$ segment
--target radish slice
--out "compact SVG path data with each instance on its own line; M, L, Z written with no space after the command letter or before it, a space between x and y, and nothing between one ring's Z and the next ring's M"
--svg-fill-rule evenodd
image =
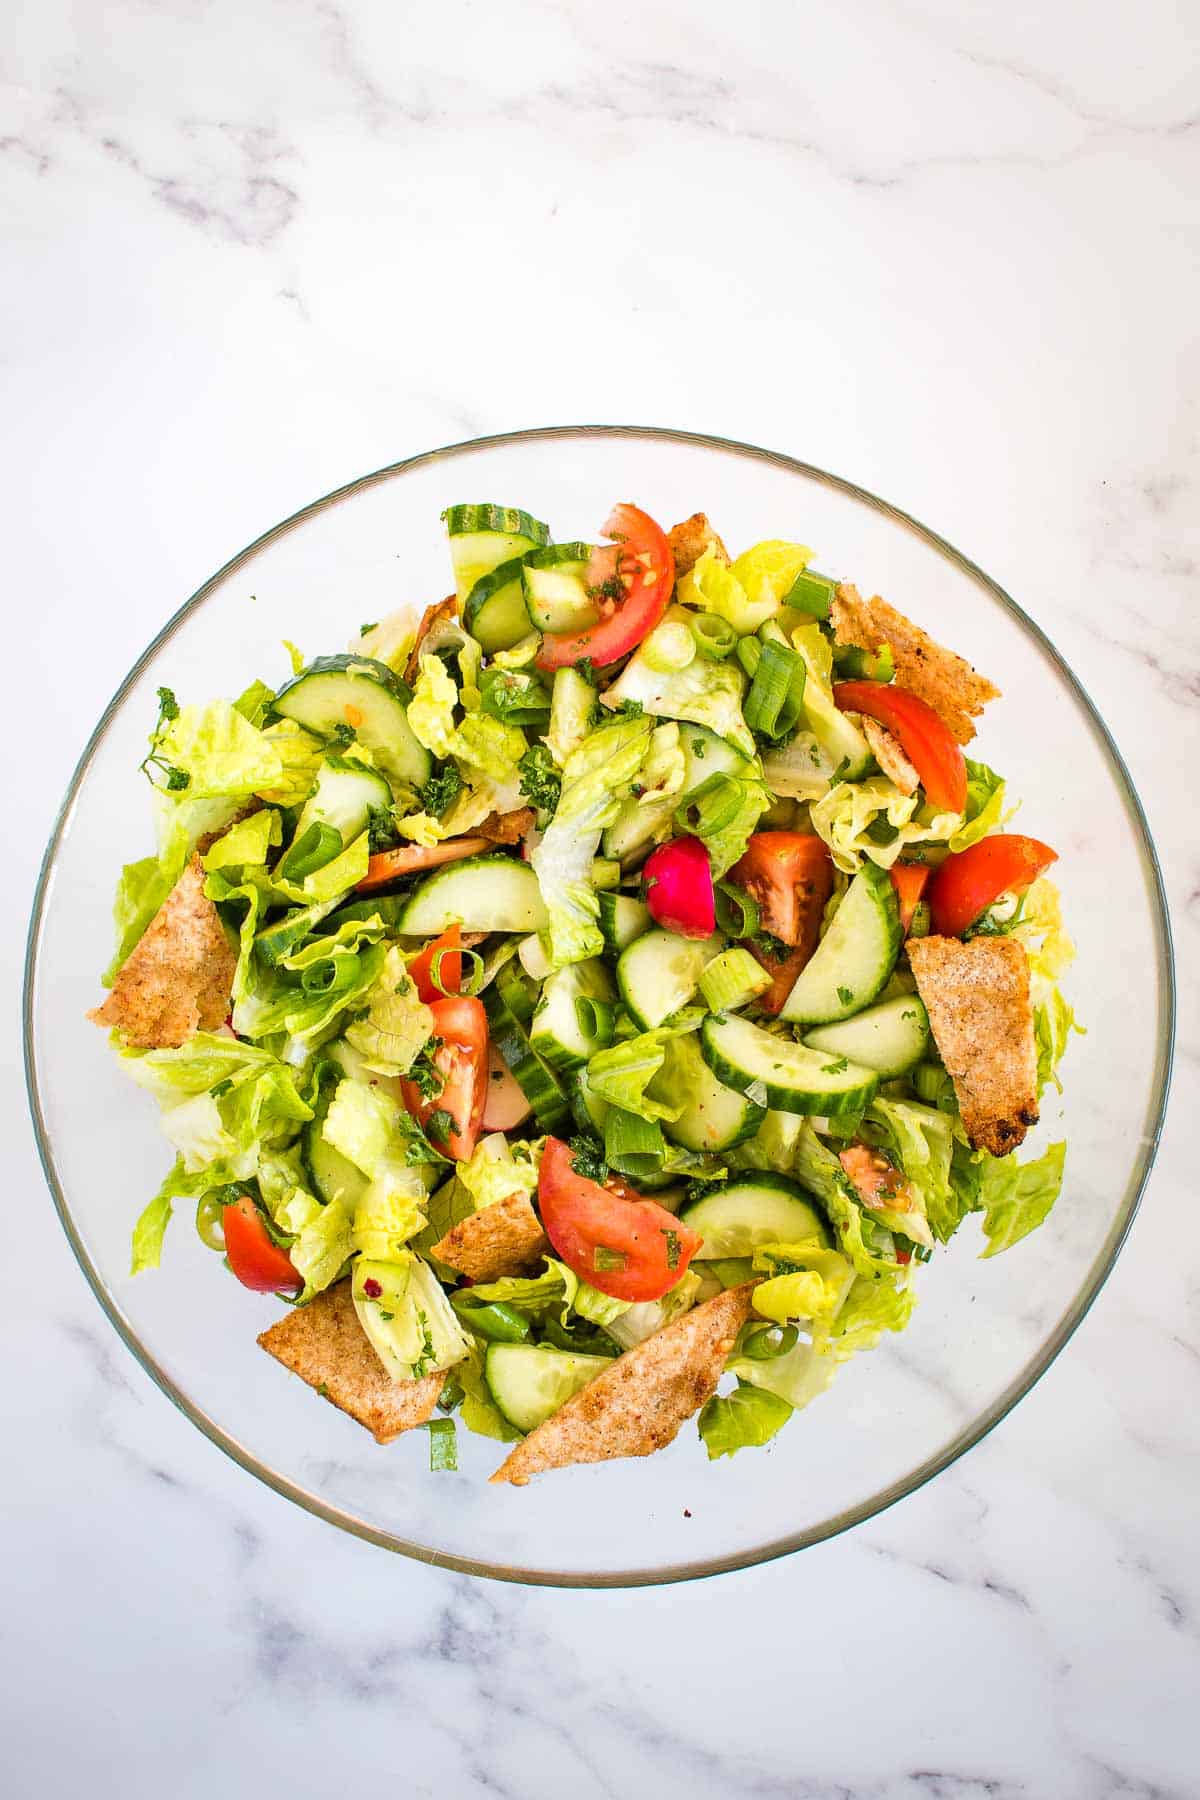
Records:
M531 1106L504 1059L494 1044L488 1043L487 1091L482 1120L482 1128L486 1131L508 1131L523 1122L530 1114Z
M643 877L648 908L657 924L691 940L710 937L716 929L714 892L708 855L700 839L683 837L656 848L644 865Z

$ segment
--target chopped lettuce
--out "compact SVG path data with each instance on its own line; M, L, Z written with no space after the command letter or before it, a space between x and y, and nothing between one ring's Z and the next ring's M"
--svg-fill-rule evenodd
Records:
M339 1082L321 1128L323 1138L369 1178L384 1171L391 1165L403 1166L402 1127L402 1108L390 1095L361 1081L348 1078Z
M697 1304L703 1284L703 1277L693 1268L689 1268L682 1278L658 1300L625 1304L622 1313L604 1324L607 1332L622 1349L628 1350L643 1342Z
M831 1323L855 1279L854 1269L845 1256L814 1239L798 1244L767 1244L754 1250L753 1269L764 1276L753 1291L754 1311L782 1326L794 1320L811 1321L814 1326Z
M648 1084L661 1072L666 1056L666 1047L672 1033L669 1029L659 1028L611 1045L593 1055L587 1065L587 1080L590 1091L598 1098L648 1121L678 1119L684 1109L685 1099L669 1100L647 1093Z
M926 1246L932 1242L931 1233L945 1243L959 1222L950 1184L951 1164L954 1142L954 1121L949 1114L914 1101L876 1097L867 1110L864 1136L883 1150L906 1177L919 1208L919 1221L901 1212L873 1209L891 1228Z
M239 796L248 798L282 779L282 758L267 735L255 727L227 700L215 700L202 706L184 705L156 736L157 753L170 768L181 771L187 779L184 790L189 800Z
M311 792L324 755L324 747L320 740L294 721L284 718L263 729L263 734L280 762L280 773L270 785L258 788L259 797L272 804L290 807L300 805Z
M751 618L759 614L756 625L739 626L736 619L730 619L739 630L755 629L779 610L799 575L807 568L813 552L807 546L783 540L765 540L742 552L733 562L731 572L741 583L752 609Z
M436 1370L450 1368L468 1356L470 1344L430 1266L410 1252L401 1251L395 1260L377 1261L359 1257L353 1265L352 1295L359 1322L389 1375L396 1381L418 1379Z
M1064 1141L1050 1145L1040 1158L1019 1164L1013 1154L996 1159L981 1151L974 1194L975 1208L983 1213L982 1227L988 1242L982 1255L988 1258L1012 1247L1044 1221L1058 1197L1063 1180L1066 1146Z
M737 664L697 657L683 670L663 671L653 669L640 649L617 679L601 697L602 706L613 708L632 701L657 718L684 720L703 725L731 742L748 756L756 754L754 740L744 721L741 703L746 680ZM688 617L681 607L668 610L667 619Z
M417 1169L396 1166L384 1158L377 1165L377 1171L355 1205L352 1223L353 1249L373 1260L392 1260L425 1226L426 1220L421 1208L424 1201L424 1184Z
M763 1446L772 1439L792 1415L793 1407L778 1395L763 1388L740 1381L735 1390L727 1396L713 1395L699 1413L698 1428L710 1460L734 1454L742 1448Z
M282 844L282 821L278 811L269 807L264 807L232 825L212 845L202 859L206 871L220 870L247 865L264 865L271 850Z
M1072 1033L1083 1031L1076 1021L1074 1011L1064 998L1057 984L1048 984L1047 995L1034 1006L1034 1026L1037 1055L1038 1096L1052 1082L1061 1094L1062 1086L1057 1070Z
M780 1355L765 1359L735 1354L726 1365L727 1372L737 1377L740 1383L747 1383L785 1400L793 1410L800 1410L828 1388L836 1374L838 1365L834 1358L821 1353L810 1339L800 1338L791 1348Z
M416 642L416 630L411 610L406 607L395 610L381 621L367 625L347 647L353 653L384 663L395 672L402 672L406 666Z
M546 944L553 969L600 954L605 947L597 921L599 904L589 876L603 829L613 820L648 751L653 722L638 717L622 717L599 726L566 758L558 807L531 859L549 917Z
M414 1060L433 1033L433 1014L418 997L416 987L408 973L403 952L396 944L387 946L378 976L369 993L366 1015L349 1026L346 1032L347 1042L362 1055L368 1068L375 1073L387 1076L407 1074Z
M792 1170L797 1179L818 1199L832 1226L838 1246L858 1274L869 1276L889 1272L895 1268L894 1249L890 1232L864 1211L856 1192L837 1157L819 1138L806 1120L797 1138Z
M582 744L590 729L597 699L595 687L574 667L564 667L555 673L552 695L549 727L544 740L555 765L561 770L572 752Z
M417 739L438 758L449 756L455 739L454 711L458 701L458 689L440 656L423 652L420 658L420 671L408 709L408 722Z
M459 1163L456 1170L457 1177L472 1199L475 1210L482 1210L511 1196L521 1194L531 1197L537 1190L540 1156L530 1155L531 1147L523 1144L512 1147L502 1132L493 1132L479 1141L470 1159Z
M968 779L967 802L962 824L949 836L949 847L952 852L960 851L998 830L1013 816L1015 809L1004 809L1005 781L985 764L965 758Z
M348 1202L340 1197L324 1205L302 1190L298 1189L285 1210L297 1235L287 1251L290 1259L306 1285L299 1299L305 1300L329 1287L338 1277L354 1250Z
M773 794L808 801L818 799L830 790L836 770L835 761L810 729L799 729L783 747L768 752L763 761L764 777Z
M907 847L920 842L945 842L959 826L960 815L953 813L934 814L920 804L920 795L905 796L887 776L875 775L858 782L840 782L810 805L812 827L828 845L836 867L850 874L856 871L866 857L887 870ZM876 840L887 833L894 833L884 844Z
M830 1329L817 1340L818 1349L829 1354L839 1363L862 1350L874 1347L884 1331L900 1332L908 1324L915 1302L910 1266L881 1276L857 1275Z

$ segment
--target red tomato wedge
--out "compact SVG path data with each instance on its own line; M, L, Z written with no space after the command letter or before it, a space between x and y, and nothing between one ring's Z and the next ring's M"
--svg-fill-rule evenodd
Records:
M455 1160L468 1160L472 1154L480 1132L488 1087L488 1025L483 1003L473 997L440 998L429 1005L434 1021L433 1035L442 1041L431 1059L444 1080L441 1093L425 1099L414 1081L402 1080L401 1087L405 1109L425 1128L438 1112L450 1115L444 1132L435 1129L431 1142Z
M369 858L367 875L356 885L356 891L363 892L379 887L405 876L479 854L492 848L490 841L479 837L461 837L430 846L408 845L374 855Z
M633 651L663 617L674 585L674 560L668 541L660 526L642 510L626 502L616 505L604 527L604 535L616 541L616 549L597 552L588 575L597 586L613 589L601 598L602 619L581 632L545 635L537 660L539 668L552 671L588 658L598 667L605 667Z
M456 922L432 942L408 966L408 972L417 988L418 999L427 1004L431 1004L446 996L458 994L462 979L461 928ZM438 968L438 975L442 985L440 989L433 984L433 961L439 950L442 954Z
M780 1013L798 977L811 955L811 950L806 946L792 950L783 958L773 957L753 941L746 941L743 945L771 978L771 986L756 998L754 1005L764 1014L773 1017Z
M967 800L967 773L962 751L946 725L926 702L896 687L861 679L834 684L834 699L841 710L861 713L878 721L894 734L919 777L929 803L939 810L962 813Z
M542 1224L558 1256L582 1279L610 1296L635 1302L659 1299L680 1280L704 1240L673 1215L650 1200L627 1198L598 1185L575 1171L571 1149L559 1139L548 1137L540 1169L538 1195Z
M1038 840L1018 834L998 834L986 838L960 852L950 854L937 869L930 884L928 893L933 931L942 936L961 936L1004 892L1022 892L1057 859L1057 852Z
M684 837L662 845L654 850L645 863L642 874L647 907L657 924L686 938L703 939L711 936L716 928L714 891L708 854L700 839Z
M922 898L932 871L928 865L912 863L894 863L889 872L896 895L902 932L907 936L917 906Z
M747 892L759 907L759 928L794 949L805 945L809 956L816 945L822 913L832 891L833 873L829 849L817 835L782 831L767 831L752 835L740 860L732 868L728 878Z
M286 1252L272 1242L263 1219L249 1196L244 1195L222 1209L222 1226L227 1260L234 1274L242 1285L256 1292L293 1291L303 1285Z

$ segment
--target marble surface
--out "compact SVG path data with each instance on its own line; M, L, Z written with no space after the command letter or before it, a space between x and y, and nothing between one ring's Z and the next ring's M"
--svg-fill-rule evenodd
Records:
M10 11L0 42L5 574L10 676L6 811L4 1162L10 1272L0 1327L7 1426L0 1517L0 1722L12 1795L324 1795L368 1781L453 1796L780 1795L859 1800L1195 1795L1200 1583L1194 1525L1200 1468L1200 1272L1189 1126L1197 1098L1196 964L1200 871L1192 764L1200 747L1200 629L1197 618L1200 14L1179 4L769 5L408 4L47 2ZM926 519L1022 597L1076 667L1117 734L1156 831L1174 911L1183 995L1174 1110L1138 1226L1101 1300L1057 1365L997 1433L929 1487L851 1535L773 1567L665 1591L589 1595L498 1587L403 1562L335 1533L249 1480L179 1417L121 1348L78 1274L42 1186L17 1079L20 945L38 858L71 767L104 700L165 616L238 546L321 491L424 446L514 425L589 419L678 424L775 445L858 480Z

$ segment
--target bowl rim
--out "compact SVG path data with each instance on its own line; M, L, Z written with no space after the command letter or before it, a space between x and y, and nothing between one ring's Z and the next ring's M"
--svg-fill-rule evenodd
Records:
M1076 1331L1110 1274L1132 1225L1157 1154L1170 1090L1177 1006L1172 930L1162 870L1145 812L1128 768L1094 701L1047 634L999 584L934 530L866 488L798 458L736 439L678 428L619 424L541 425L469 438L417 453L348 482L299 509L240 550L191 594L150 642L123 678L92 731L68 782L39 870L27 936L22 995L23 1052L27 1094L39 1158L64 1233L95 1298L126 1346L159 1389L209 1440L259 1481L312 1514L366 1541L431 1566L518 1584L577 1589L615 1589L669 1584L756 1566L825 1541L874 1517L925 1485L988 1436L1048 1370ZM189 1399L148 1351L100 1275L77 1230L59 1177L41 1102L34 1034L34 1002L42 928L57 856L90 765L130 689L159 650L222 583L262 548L344 499L415 469L493 447L544 439L643 438L712 449L780 467L861 501L924 541L987 592L1035 642L1073 693L1109 763L1141 851L1154 916L1160 1021L1154 1081L1148 1114L1123 1202L1075 1297L1046 1339L989 1406L907 1474L818 1525L727 1554L668 1566L579 1573L518 1567L432 1549L367 1523L273 1470Z

